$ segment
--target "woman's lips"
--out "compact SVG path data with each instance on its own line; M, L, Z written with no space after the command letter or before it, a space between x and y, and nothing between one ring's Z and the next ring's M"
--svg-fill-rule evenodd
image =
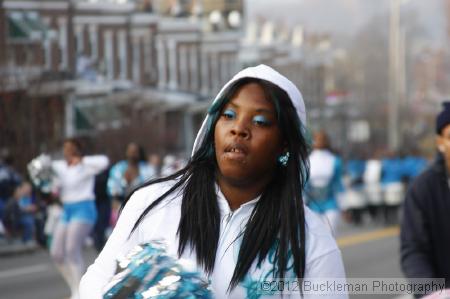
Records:
M235 160L243 160L247 155L248 151L246 147L244 145L240 144L231 144L225 148L225 152L224 156L228 159Z

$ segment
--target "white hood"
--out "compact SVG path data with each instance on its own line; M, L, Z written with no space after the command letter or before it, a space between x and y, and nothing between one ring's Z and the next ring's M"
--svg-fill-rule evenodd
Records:
M215 98L213 102L214 103L220 99L223 93L231 84L240 79L245 78L254 78L266 80L276 85L285 91L288 95L297 112L299 118L303 126L306 126L306 110L302 96L298 88L288 79L270 67L262 64L255 67L250 67L243 70L238 73L229 81L225 84ZM202 141L205 137L209 115L207 115L198 133L194 143L192 154L196 152L200 146Z

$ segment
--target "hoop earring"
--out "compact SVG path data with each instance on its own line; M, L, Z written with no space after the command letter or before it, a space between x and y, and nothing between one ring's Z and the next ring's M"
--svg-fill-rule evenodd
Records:
M285 167L286 167L290 156L290 154L291 153L287 152L283 155L280 155L277 160L280 165L280 166Z

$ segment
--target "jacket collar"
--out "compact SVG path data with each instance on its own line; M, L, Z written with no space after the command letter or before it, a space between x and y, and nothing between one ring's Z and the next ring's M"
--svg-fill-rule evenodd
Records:
M434 172L440 177L446 181L450 180L449 179L449 173L448 173L446 165L444 156L439 152L438 152L433 163L431 167L432 171Z
M232 211L227 200L224 195L220 189L219 185L216 183L215 185L218 202L219 208L221 212L221 215L226 215L231 213ZM232 212L235 214L244 211L252 210L255 206L256 204L259 200L261 196L260 195L255 198L243 204L237 209Z

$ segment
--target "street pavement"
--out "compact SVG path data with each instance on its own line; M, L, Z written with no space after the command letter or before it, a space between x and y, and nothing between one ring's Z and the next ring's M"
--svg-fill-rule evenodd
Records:
M344 224L338 230L337 238L341 248L348 278L403 278L399 262L399 250L398 227L385 227L381 225L366 224L360 227ZM0 299L63 299L69 297L69 290L51 262L48 252L42 249L33 251L23 252L19 254L0 256ZM351 295L351 299L387 298L406 299L411 297L394 295ZM97 254L92 248L86 248L85 253L86 261L91 264Z
M358 279L365 278L404 278L403 274L401 270L400 261L399 226L384 227L380 225L372 225L361 227L341 227L337 239L341 249L347 276L348 279L354 278ZM350 295L350 299L388 298L403 299L409 299L413 297L405 295L363 295Z

